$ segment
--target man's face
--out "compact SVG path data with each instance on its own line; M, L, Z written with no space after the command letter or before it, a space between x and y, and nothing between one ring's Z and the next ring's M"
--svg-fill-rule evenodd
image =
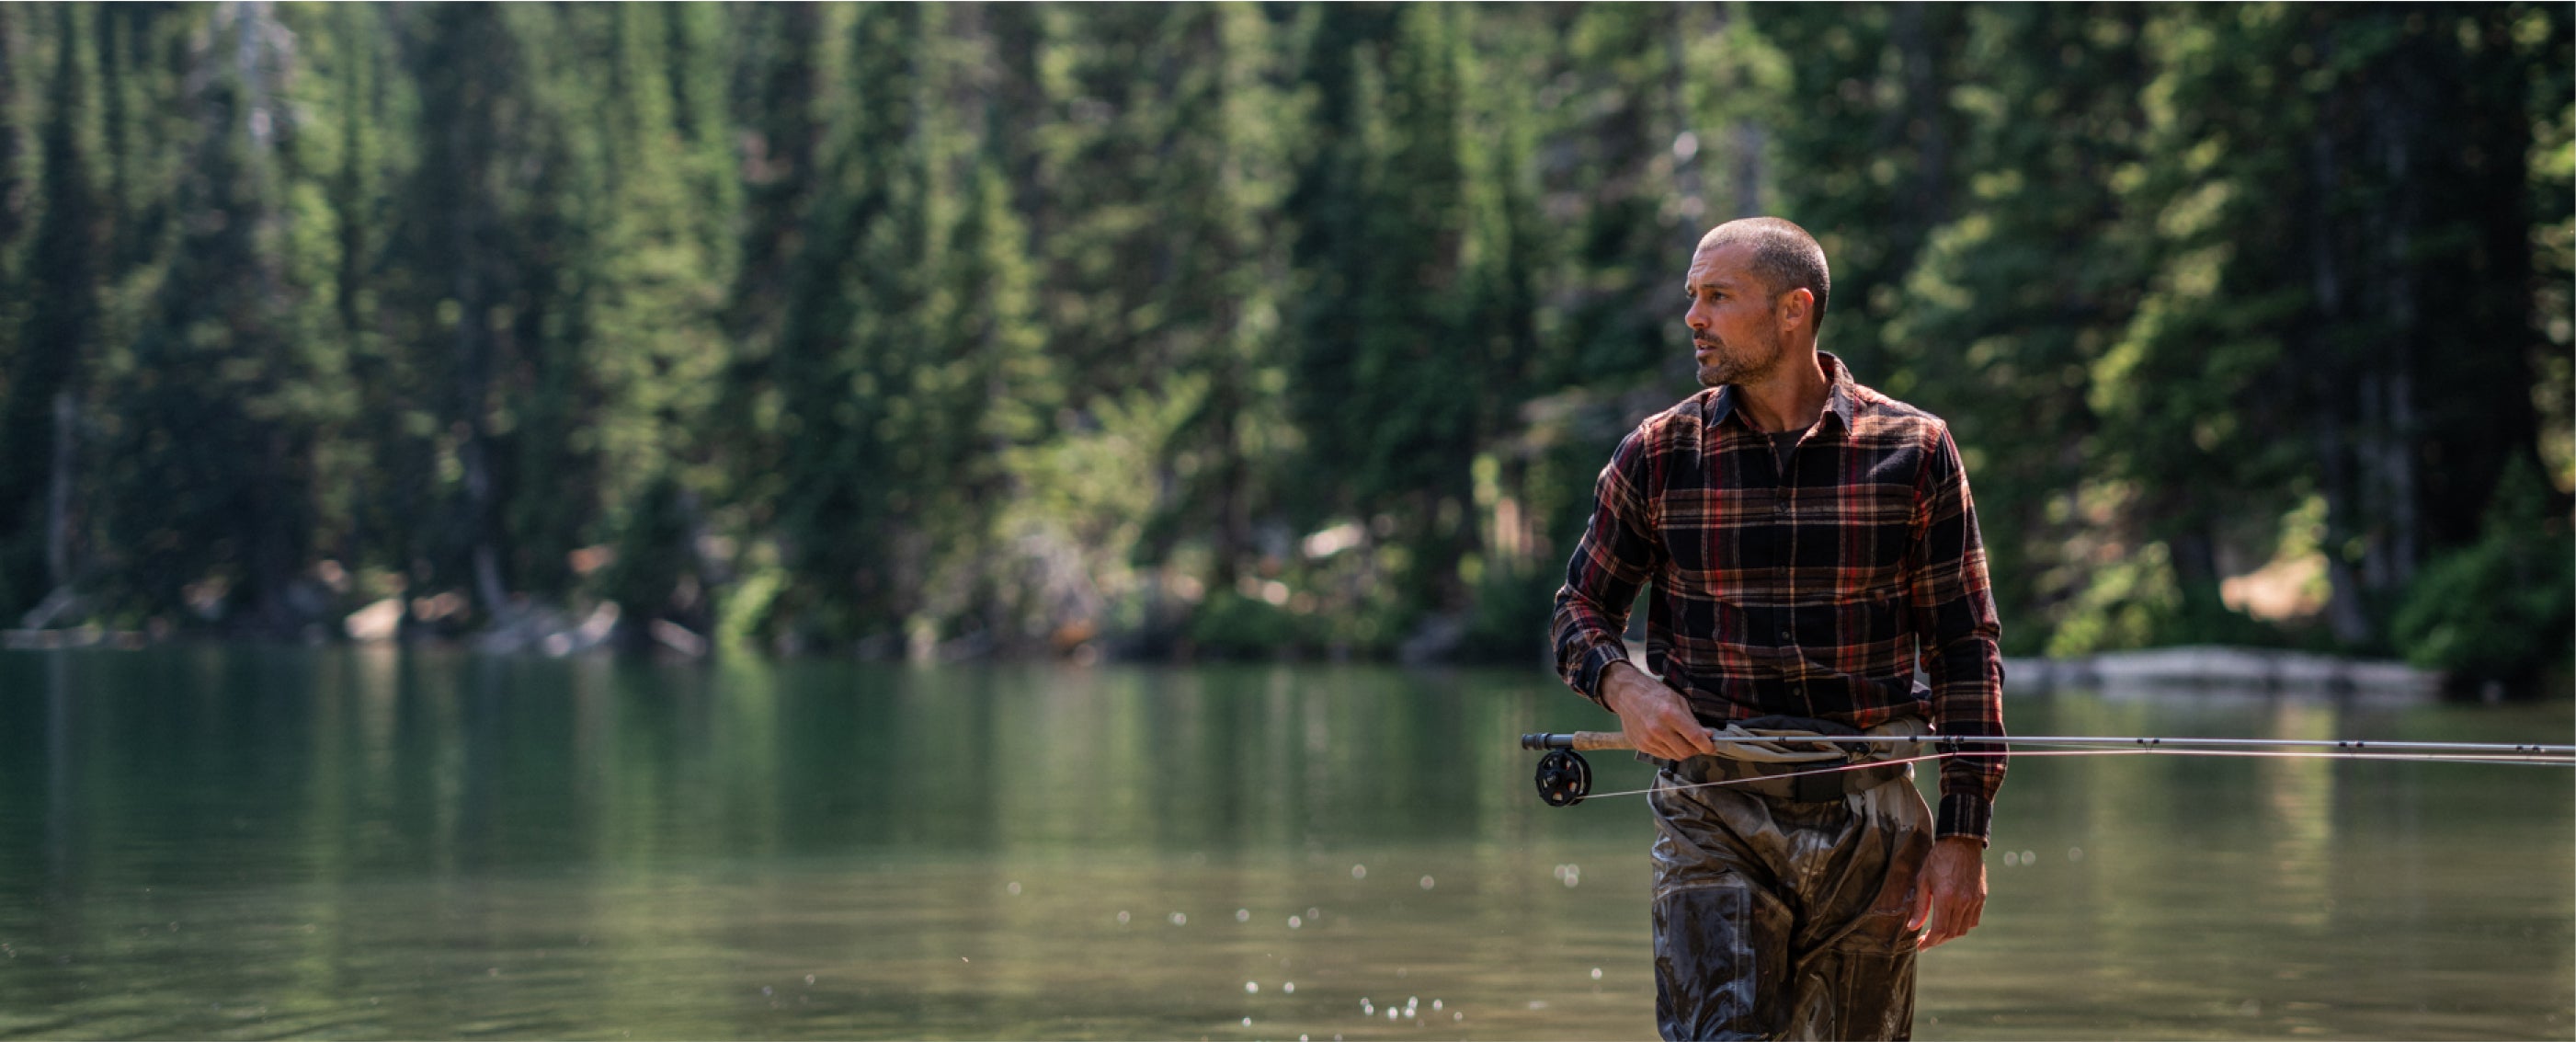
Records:
M1684 319L1692 334L1699 382L1708 387L1755 382L1775 369L1786 352L1777 305L1779 296L1750 267L1753 247L1746 243L1698 249L1685 280L1691 302Z

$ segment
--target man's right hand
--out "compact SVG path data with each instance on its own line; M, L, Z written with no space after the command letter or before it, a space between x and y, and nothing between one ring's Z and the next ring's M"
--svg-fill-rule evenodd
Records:
M1628 663L1613 663L1605 672L1601 682L1604 700L1621 721L1624 735L1638 752L1670 761L1679 761L1695 755L1714 755L1715 747L1706 727L1696 720L1683 696Z

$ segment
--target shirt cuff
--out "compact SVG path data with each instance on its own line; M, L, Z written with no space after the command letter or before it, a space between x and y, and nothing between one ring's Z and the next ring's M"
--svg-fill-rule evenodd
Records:
M1595 703L1608 708L1601 686L1608 666L1629 660L1623 642L1614 641L1596 644L1584 651L1578 661L1573 680L1576 691Z
M1970 792L1943 793L1937 815L1936 838L1946 839L1955 836L1964 836L1976 839L1982 847L1989 842L1993 801L1984 795Z

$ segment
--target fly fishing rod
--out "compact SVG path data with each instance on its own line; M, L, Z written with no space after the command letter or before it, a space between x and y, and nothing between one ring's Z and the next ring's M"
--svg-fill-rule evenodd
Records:
M2188 756L2363 760L2576 766L2576 745L2401 741L2125 736L2009 736L2001 738L1852 734L1747 735L1710 732L1713 744L1763 744L1843 747L1852 752L1881 747L1931 746L1931 754L1890 760L1843 759L1828 765L1770 775L1785 777L1956 757L1987 757L2146 754ZM1527 733L1520 738L1523 749L1546 752L1537 766L1536 783L1542 800L1552 806L1570 806L1591 795L1591 770L1580 752L1635 749L1623 732Z

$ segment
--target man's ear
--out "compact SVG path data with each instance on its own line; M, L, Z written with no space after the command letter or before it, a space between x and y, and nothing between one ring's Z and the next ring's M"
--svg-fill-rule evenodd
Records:
M1784 332L1796 330L1805 324L1812 311L1815 298L1813 292L1803 287L1798 287L1780 294L1775 305L1775 312L1782 324Z

